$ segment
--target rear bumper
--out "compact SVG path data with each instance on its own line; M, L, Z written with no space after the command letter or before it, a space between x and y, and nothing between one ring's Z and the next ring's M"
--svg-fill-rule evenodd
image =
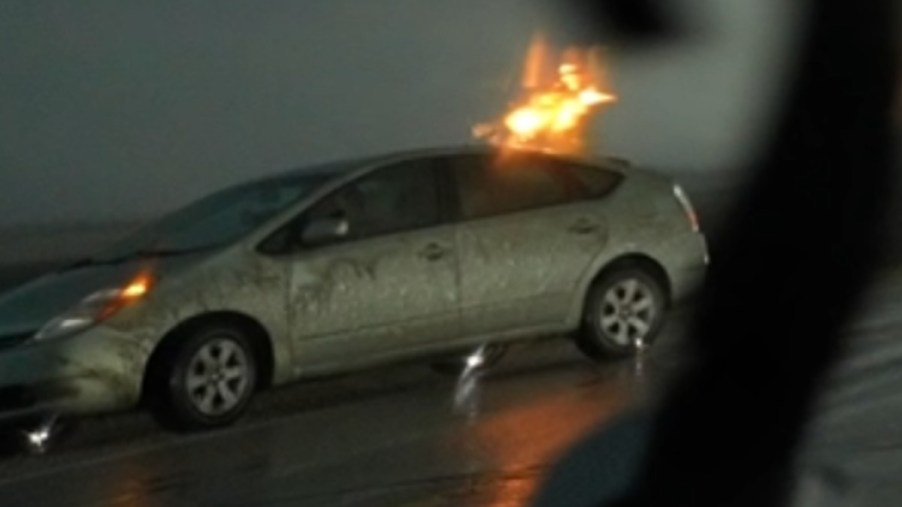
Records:
M0 425L52 414L90 414L130 408L139 400L145 355L120 337L115 337L102 328L96 328L76 336L40 343L32 343L0 351Z
M671 267L669 275L671 280L671 300L674 305L679 305L696 296L703 286L709 262L710 262L706 239L702 233L693 235L691 248L687 249L687 254Z
M705 267L696 267L683 269L676 278L672 292L671 303L676 306L682 305L695 299L700 292L704 284L706 271Z

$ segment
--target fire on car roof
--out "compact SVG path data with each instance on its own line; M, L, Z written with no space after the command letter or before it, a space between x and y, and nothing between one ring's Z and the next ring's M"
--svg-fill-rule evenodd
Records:
M588 148L586 129L591 118L604 106L615 102L617 98L607 81L606 73L602 64L601 49L597 47L586 48L572 47L564 51L556 63L551 58L552 48L543 35L537 33L532 41L524 62L521 96L514 102L500 120L478 124L473 129L474 136L500 146L537 149L554 153L583 154Z

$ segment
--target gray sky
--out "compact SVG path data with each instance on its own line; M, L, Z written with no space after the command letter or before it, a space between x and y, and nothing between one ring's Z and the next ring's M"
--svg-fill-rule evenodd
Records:
M302 0L161 2L4 0L0 5L0 225L138 219L157 214L223 185L311 162L410 147L469 142L471 124L496 117L509 101L530 36L538 28L565 35L570 26L564 13L550 18L549 0ZM677 3L694 7L697 38L684 46L641 56L610 50L612 79L621 101L604 115L595 132L604 150L656 167L707 170L732 166L746 151L771 103L791 27L785 0L683 0Z

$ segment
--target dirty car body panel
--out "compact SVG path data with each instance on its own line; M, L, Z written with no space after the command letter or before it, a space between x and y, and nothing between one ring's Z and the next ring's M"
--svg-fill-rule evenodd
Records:
M640 256L657 264L665 274L671 300L679 300L698 283L708 259L702 234L689 220L668 179L610 160L585 161L529 152L512 154L482 147L464 147L389 154L293 171L230 189L173 214L85 262L46 276L0 297L0 422L52 411L85 414L132 408L141 401L147 367L163 344L179 339L179 329L204 319L231 318L253 323L270 354L270 377L260 383L278 385L304 376L338 372L424 354L445 353L476 343L522 339L536 334L570 332L578 327L587 289L603 269L625 257ZM53 329L59 336L43 337L50 322L76 323L58 317L91 301L92 294L119 294L137 275L153 281L147 292L71 333ZM304 234L317 222L341 225L341 235L308 241Z
M446 221L440 198L440 172L428 161L402 160L387 163L329 194L301 213L294 223L301 225L339 212L349 219L350 235L341 242L290 249L284 254L274 256L275 261L288 264L291 275L288 303L291 327L290 338L297 352L296 362L300 373L338 368L352 361L363 362L446 341L459 335L459 265L456 253L455 228Z
M461 309L466 335L478 335L528 327L563 326L571 304L570 297L589 267L606 245L608 233L605 204L590 192L580 193L579 189L585 182L572 173L572 167L554 167L565 162L538 156L519 157L515 160L499 160L490 155L455 156L452 172L459 180L460 224L458 228L458 243L461 253ZM609 185L616 183L617 176L612 175Z

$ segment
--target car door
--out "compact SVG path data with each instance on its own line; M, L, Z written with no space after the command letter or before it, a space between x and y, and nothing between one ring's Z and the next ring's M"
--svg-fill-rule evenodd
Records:
M453 226L443 220L438 181L439 174L432 160L417 159L392 163L377 169L324 197L299 218L296 228L333 216L346 220L347 235L328 244L302 245L291 256L291 277L288 304L295 353L301 370L335 367L408 352L459 334L458 269Z
M450 162L457 185L460 221L457 237L460 258L462 327L469 336L515 329L554 327L564 323L575 288L607 243L608 228L601 204L596 198L616 185L616 175L609 173L585 174L587 169L556 158L535 154L508 155L460 155Z

